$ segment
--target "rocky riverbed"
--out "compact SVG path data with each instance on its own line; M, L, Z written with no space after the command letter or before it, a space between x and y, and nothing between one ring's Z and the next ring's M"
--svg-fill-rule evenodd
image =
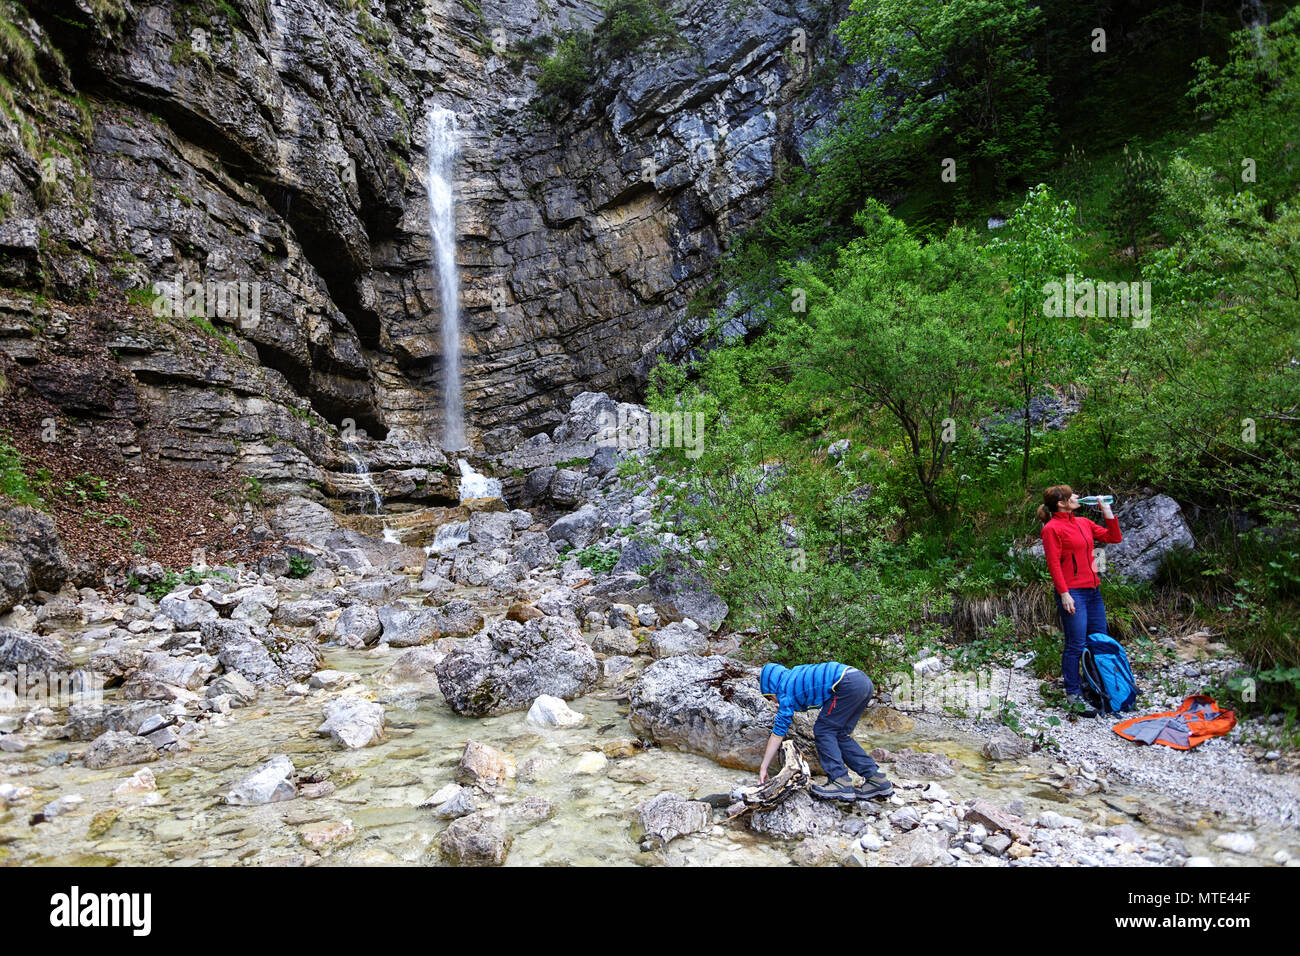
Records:
M509 509L501 499L470 500L421 540L387 541L338 526L337 516L303 498L282 503L268 519L297 560L274 553L257 564L196 571L179 584L156 567L135 568L128 587L39 592L0 618L0 671L70 676L74 683L37 693L0 687L0 864L810 865L1102 866L1295 865L1298 777L1280 760L1254 759L1239 734L1182 754L1122 742L1103 720L1048 726L1032 681L1013 667L998 694L1019 704L1022 735L994 721L914 707L900 697L868 710L856 732L896 783L893 797L868 804L830 805L799 792L777 807L727 818L737 790L752 783L774 712L723 623L730 611L693 571L656 500L654 476L620 477L617 452L599 445L601 423L624 409L603 395L584 395L555 434L529 440L502 457L527 462L506 492L530 509ZM919 670L961 679L938 654ZM795 738L807 743L811 714L796 719Z

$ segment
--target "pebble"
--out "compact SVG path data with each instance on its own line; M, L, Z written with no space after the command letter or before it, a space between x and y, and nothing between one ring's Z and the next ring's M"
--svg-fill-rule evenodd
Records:
M427 798L420 806L423 807L435 807L446 802L459 794L462 789L461 785L454 783L449 783Z
M50 819L61 815L86 802L86 798L78 794L68 794L60 797L46 805L42 811L45 818Z
M304 845L312 849L319 851L333 845L348 841L355 836L356 832L350 819L346 819L338 821L327 821L309 824L303 827L299 832L299 838Z
M896 828L900 830L910 830L920 825L920 818L915 809L909 806L905 806L890 815L889 819L891 824Z
M924 790L922 795L928 800L946 802L950 800L951 798L948 792L936 782L930 782Z
M115 795L124 795L150 792L156 790L156 781L151 768L143 768L117 786L113 791Z
M356 682L360 677L355 673L332 670L320 670L311 675L308 682L309 688L326 689L335 689Z
M1013 842L1010 837L1005 834L999 833L990 836L983 841L983 849L994 856L1000 856L1008 851Z
M1183 865L1186 867L1194 867L1198 868L1215 867L1216 865L1209 857L1199 856L1194 856L1187 859Z
M0 785L0 809L16 804L32 796L35 791L30 787L20 787L7 783Z
M981 844L976 842L970 841L972 842L966 842L963 846L964 851L973 856L983 854L983 848Z
M1222 834L1213 841L1213 846L1228 850L1234 853L1245 855L1253 853L1258 845L1254 836L1248 833L1233 833L1231 834Z
M609 760L602 751L589 751L580 756L573 768L574 774L595 774L602 770Z

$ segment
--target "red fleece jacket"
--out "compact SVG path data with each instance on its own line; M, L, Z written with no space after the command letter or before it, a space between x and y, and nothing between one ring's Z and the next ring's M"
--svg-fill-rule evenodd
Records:
M1099 577L1095 571L1093 558L1094 542L1119 543L1122 537L1117 518L1108 518L1104 528L1087 518L1057 511L1044 526L1041 533L1048 567L1058 594L1064 594L1071 588L1095 588L1099 586Z

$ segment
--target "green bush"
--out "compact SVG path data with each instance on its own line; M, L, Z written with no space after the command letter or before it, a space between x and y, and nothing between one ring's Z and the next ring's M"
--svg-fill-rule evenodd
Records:
M603 0L602 5L606 18L593 30L596 49L612 58L617 58L641 49L649 42L677 36L677 28L664 4L655 0Z
M0 442L0 494L17 503L39 508L43 506L43 500L35 493L23 468L20 454L13 446L6 442Z
M578 561L581 566L596 573L610 573L619 560L620 552L614 549L605 549L594 545L577 552Z
M592 46L590 34L578 31L565 34L559 39L555 52L541 61L537 84L538 93L537 108L546 115L555 116L562 108L575 106L589 89L592 78Z
M299 579L305 578L315 570L314 560L306 557L289 556L290 570L288 576L292 578Z
M593 81L602 66L631 52L674 41L678 35L677 27L663 4L657 0L603 0L604 18L592 32L570 31L560 35L552 53L540 61L537 83L538 97L534 105L543 115L554 118L565 109L576 106L591 89ZM532 43L526 52L530 54L543 47Z
M184 583L180 575L173 571L167 571L159 581L147 586L147 592L156 602L176 590Z

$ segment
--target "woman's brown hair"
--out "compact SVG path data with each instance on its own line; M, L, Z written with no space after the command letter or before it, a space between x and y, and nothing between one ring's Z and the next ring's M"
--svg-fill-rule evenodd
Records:
M1067 501L1074 493L1072 488L1067 485L1056 485L1046 489L1043 494L1044 504L1039 506L1037 512L1040 522L1046 524L1056 512L1060 502Z

